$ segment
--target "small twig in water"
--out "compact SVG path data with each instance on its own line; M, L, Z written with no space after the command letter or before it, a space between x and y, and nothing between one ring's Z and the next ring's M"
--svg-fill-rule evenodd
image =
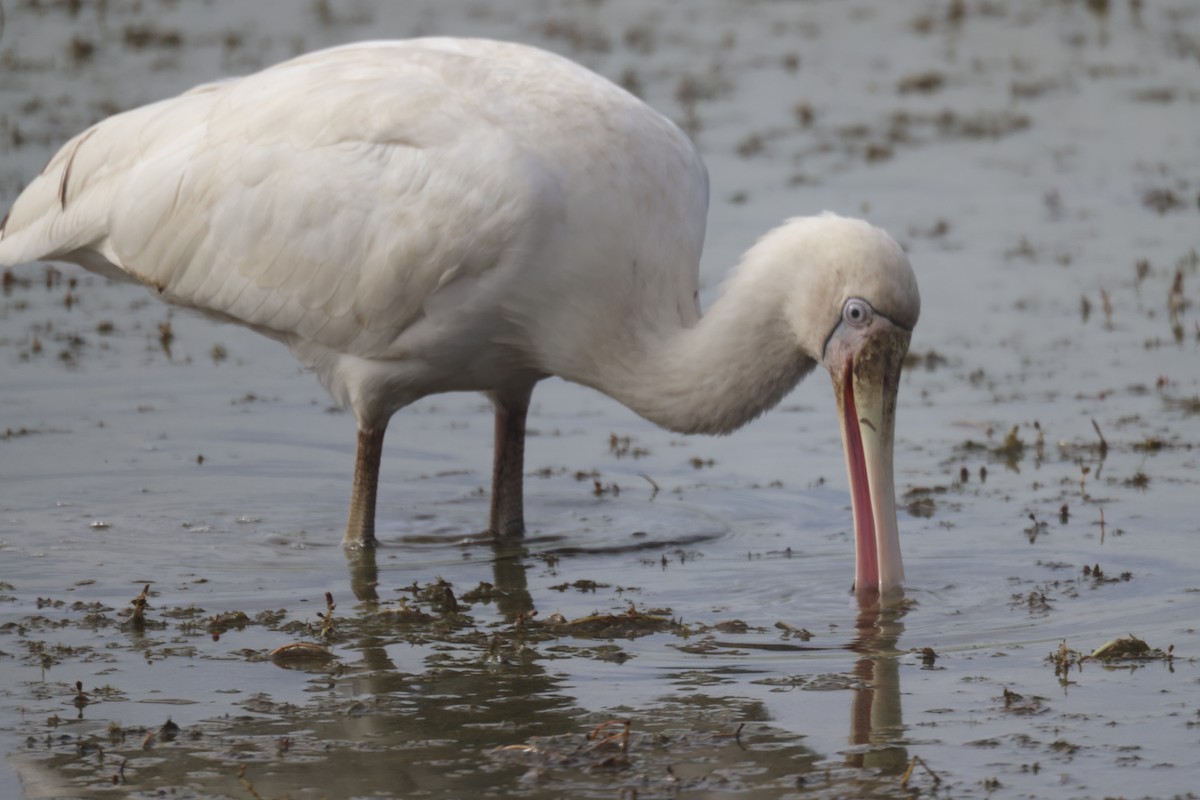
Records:
M920 756L914 755L907 768L901 778L900 784L902 788L907 788L907 784L911 777L915 768L919 764L928 773L933 780L935 786L941 784L941 779L928 765Z
M264 800L264 798L259 794L250 780L245 777L247 766L246 764L242 764L238 770L237 777L247 791L257 800Z
M621 753L627 753L632 720L628 719L621 720L608 720L596 726L592 731L588 733L586 738L594 743L587 748L591 750L619 741ZM601 734L607 728L622 726L622 730L612 734Z
M1102 460L1106 457L1108 449L1108 444L1096 420L1093 418L1091 421L1094 428L1100 440L1100 456Z
M637 474L648 482L649 482L652 488L652 494L648 500L653 501L661 489L658 484L649 476L643 472L638 472Z

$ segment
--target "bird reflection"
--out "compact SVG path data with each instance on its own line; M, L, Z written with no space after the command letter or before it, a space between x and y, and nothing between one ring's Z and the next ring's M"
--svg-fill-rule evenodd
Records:
M374 549L345 549L350 582L351 591L358 602L379 602L378 591L379 572Z
M534 610L532 598L529 592L526 577L528 551L524 544L524 540L513 537L493 537L492 544L494 556L493 563L493 572L494 584L498 592L497 608L506 621L513 622L518 616L527 615Z
M511 622L519 616L528 614L534 608L526 578L529 552L523 540L512 537L489 537L493 553L493 580L497 593L497 608L506 621ZM378 589L379 573L375 549L345 549L351 592L358 602L374 603L379 601Z
M860 598L855 637L845 648L858 657L850 671L860 687L853 690L848 741L854 750L844 758L847 766L892 775L901 774L908 765L909 753L901 743L904 731L900 695L898 642L904 631L902 619L907 609L902 605L885 605L876 598ZM509 624L535 611L525 573L533 566L527 542L511 537L491 537L490 542L496 609ZM346 550L351 591L360 603L378 603L379 572L374 549ZM360 641L359 646L365 664L375 671L391 671L397 669L388 657L384 642ZM809 650L813 648L790 643L758 646L767 649ZM552 680L545 688L551 689Z
M853 745L867 746L850 754L845 761L848 766L877 770L885 774L899 774L905 770L908 760L907 749L897 743L904 729L901 706L897 642L904 629L901 620L906 610L902 607L882 607L878 604L863 604L856 621L857 635L848 648L861 656L853 667L853 673L864 685L855 691L852 705L849 742Z

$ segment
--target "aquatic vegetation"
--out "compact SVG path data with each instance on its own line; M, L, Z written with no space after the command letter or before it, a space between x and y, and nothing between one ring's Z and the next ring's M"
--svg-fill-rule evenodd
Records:
M1082 671L1084 664L1091 661L1097 662L1107 668L1131 668L1150 662L1164 662L1168 667L1172 666L1174 659L1174 645L1170 645L1165 651L1152 647L1139 638L1131 634L1125 637L1119 637L1108 641L1088 653L1068 648L1065 641L1061 643L1058 649L1047 656L1046 661L1053 665L1056 676L1065 681L1073 668L1078 672Z

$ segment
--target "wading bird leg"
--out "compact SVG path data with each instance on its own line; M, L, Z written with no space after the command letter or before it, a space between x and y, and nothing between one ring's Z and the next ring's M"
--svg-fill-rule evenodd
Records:
M493 392L488 394L495 408L495 440L493 481L489 529L495 535L505 537L519 537L524 535L523 502L523 469L527 411L532 390L531 386L504 392Z
M376 500L383 441L386 427L375 430L359 430L354 474L349 512L343 543L344 547L358 549L375 547L374 527Z

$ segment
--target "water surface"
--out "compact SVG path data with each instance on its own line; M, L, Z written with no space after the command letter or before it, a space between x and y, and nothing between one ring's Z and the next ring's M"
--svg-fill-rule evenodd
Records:
M595 392L549 380L533 396L526 496L530 537L520 549L496 551L485 537L492 415L480 396L431 397L394 418L385 450L376 559L349 561L338 546L353 457L354 425L278 344L161 305L143 293L66 267L15 269L0 295L0 789L0 795L38 797L157 796L271 797L408 796L883 796L908 790L1032 797L1169 796L1194 791L1197 764L1197 417L1200 400L1197 232L1200 228L1200 10L1189 3L673 3L609 1L463 4L127 3L7 6L0 52L0 205L6 205L66 138L104 115L326 44L444 32L518 39L556 50L624 83L688 128L711 166L713 191L702 300L712 302L725 271L762 231L786 217L828 209L866 216L905 243L919 277L924 307L901 392L896 454L909 603L882 614L859 609L848 592L853 558L846 485L828 380L815 374L775 411L728 438L683 438L662 432ZM1055 665L1061 647L1080 655L1131 633L1172 658ZM266 654L293 641L324 643L334 658L277 665ZM150 586L146 628L129 624L130 603Z

